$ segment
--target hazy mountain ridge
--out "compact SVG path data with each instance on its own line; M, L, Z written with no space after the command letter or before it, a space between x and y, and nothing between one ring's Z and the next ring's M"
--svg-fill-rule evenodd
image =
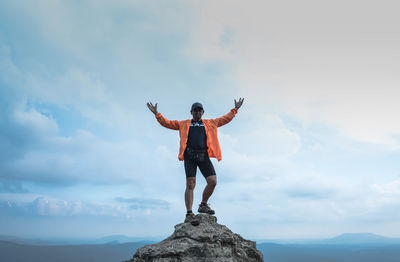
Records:
M303 239L301 243L293 244L262 243L257 244L257 248L263 253L265 261L272 262L288 262L292 261L301 262L352 262L356 261L371 262L400 262L400 238L389 238L377 235L367 233L365 234L344 234L330 239L320 240L310 240L307 244ZM154 241L145 241L125 243L119 244L113 241L127 240L130 237L118 236L108 236L110 237L99 238L110 244L55 245L41 244L39 242L49 243L42 240L24 240L27 241L37 241L36 244L30 244L16 243L12 240L5 241L0 239L0 261L23 261L38 262L57 261L61 262L72 261L94 261L103 262L122 261L131 258L137 249L149 243L154 243ZM21 238L13 238L19 241L25 241Z
M0 240L8 241L15 243L33 245L65 245L106 244L129 243L135 242L152 243L160 241L164 238L162 237L154 237L150 238L136 237L131 237L123 235L112 235L99 238L63 238L65 239L57 238L44 239L34 238L24 238L12 236L0 235ZM372 244L400 244L400 238L395 238L387 237L371 233L345 233L335 237L326 239L288 239L284 240L280 239L266 239L252 240L258 243L294 244Z
M400 238L394 238L386 237L378 235L371 233L345 233L347 234L342 234L336 237L322 241L325 244L400 244Z
M0 261L19 261L42 262L52 261L65 262L94 261L101 262L122 261L132 256L133 253L140 247L146 244L145 242L141 242L117 244L104 244L82 245L63 245L65 246L56 245L52 246L48 245L31 245L12 243L12 242L0 240Z
M11 242L19 244L34 245L82 245L103 244L107 244L130 243L134 242L153 243L159 241L161 237L154 238L150 238L130 237L122 235L112 235L99 238L49 238L45 239L33 238L24 238L4 235L0 235L0 240Z
M356 261L371 262L400 262L400 238L391 238L378 235L371 233L345 233L330 239L310 240L291 240L285 240L286 244L269 243L267 242L256 245L264 255L265 261L274 262L286 262L290 261L303 262L352 262Z
M370 233L345 233L335 237L326 239L298 239L276 240L272 239L266 240L260 240L256 242L261 243L265 243L288 244L325 244L350 245L355 244L353 245L364 244L362 245L369 244L400 244L400 238L394 238L382 236L376 234Z
M357 261L370 262L400 262L400 244L386 245L348 245L326 244L328 245L320 244L298 244L284 245L268 243L264 243L256 246L263 253L265 261L272 262L290 262L294 261L299 262L353 262Z

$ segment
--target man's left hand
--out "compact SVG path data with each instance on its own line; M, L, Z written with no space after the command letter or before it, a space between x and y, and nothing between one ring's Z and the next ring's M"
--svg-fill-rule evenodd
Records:
M235 104L235 108L238 109L240 108L244 100L244 98L239 98L239 101L236 101L236 99L234 99Z

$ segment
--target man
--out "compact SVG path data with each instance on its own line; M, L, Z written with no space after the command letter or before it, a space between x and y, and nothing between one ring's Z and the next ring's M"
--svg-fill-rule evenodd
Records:
M217 182L215 170L209 157L215 157L219 162L222 158L221 151L217 135L217 128L230 122L236 114L245 99L239 98L239 101L234 100L235 104L235 108L231 109L229 113L219 118L213 119L201 119L204 112L202 104L198 103L194 103L191 108L192 119L180 121L175 120L171 121L162 116L157 110L157 102L154 106L151 102L147 103L148 108L154 113L157 120L163 126L175 130L179 130L180 140L180 148L178 158L180 161L184 160L184 164L186 176L185 202L187 211L185 222L189 222L193 225L198 225L199 223L192 211L193 199L193 193L196 182L196 172L198 167L205 178L207 183L202 196L202 201L199 206L198 212L214 215L215 211L210 208L207 202L213 192Z

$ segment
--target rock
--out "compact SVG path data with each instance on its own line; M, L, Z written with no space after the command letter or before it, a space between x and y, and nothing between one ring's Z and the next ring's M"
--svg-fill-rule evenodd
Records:
M157 244L147 245L138 249L134 256L129 262L222 262L256 262L263 261L263 255L258 249L257 251L255 242L243 239L240 235L232 232L228 227L218 224L215 216L204 214L199 214L195 216L200 220L200 225L194 226L189 223L182 223L175 225L175 231L171 236Z

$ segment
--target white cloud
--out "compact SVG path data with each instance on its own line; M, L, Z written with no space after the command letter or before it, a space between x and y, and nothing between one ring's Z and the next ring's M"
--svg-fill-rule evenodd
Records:
M241 119L234 119L236 125L230 129L231 134L228 134L224 131L219 131L219 135L223 158L222 167L228 173L227 177L236 179L240 179L252 177L257 179L274 176L287 170L290 165L291 159L300 149L301 145L301 140L299 135L295 132L289 129L281 119L276 115L261 112L257 113L239 112Z
M2 125L3 131L2 139L8 151L14 153L7 155L7 161L3 161L1 166L3 177L11 180L30 181L41 183L52 183L60 185L68 185L78 183L83 181L96 184L100 183L113 183L132 182L139 178L139 174L133 171L147 169L150 173L153 167L147 167L143 159L148 158L150 151L144 143L133 139L112 142L103 139L86 130L77 130L73 136L65 137L60 135L56 120L39 112L32 108L25 110L25 106L10 107L11 118L4 116Z
M175 6L127 1L109 2L85 1L79 4L62 1L40 1L34 4L28 2L13 3L18 19L23 18L40 40L36 43L52 55L38 54L22 58L16 46L0 45L1 82L16 88L14 93L1 101L6 113L1 119L2 132L14 135L0 137L0 144L8 147L1 166L7 179L2 188L11 193L11 199L20 199L24 189L46 191L49 184L59 186L58 196L35 196L37 209L45 216L81 214L126 216L137 219L128 226L133 234L139 234L151 227L152 233L166 232L183 217L185 180L183 163L177 160L179 141L177 133L161 129L145 105L146 100L159 99L160 109L172 118L188 117L188 110L182 111L182 105L190 105L195 96L210 104L207 114L217 112L228 96L244 96L246 102L233 122L219 130L223 161L215 164L219 182L211 201L222 220L246 234L288 236L322 235L328 220L332 234L343 233L342 229L369 229L368 219L384 223L399 217L390 210L396 210L399 184L397 180L387 183L363 175L363 169L373 166L360 164L364 159L358 153L365 150L365 155L381 155L374 145L360 145L346 139L384 145L385 149L398 150L400 127L397 120L399 84L397 63L399 40L397 8L382 16L385 6L355 1L324 3L317 1L296 2L232 1L200 1L189 3L180 2ZM137 217L124 205L104 205L70 200L71 195L80 195L84 198L101 199L120 197L145 203L145 199L161 198L171 204L169 210L139 208L142 213ZM97 124L91 131L73 120L67 124L39 109L41 103L78 113L88 125ZM199 173L195 196L197 202L200 198L204 180ZM60 135L66 124L73 130L71 136ZM100 134L107 128L112 135L106 138ZM237 215L238 207L243 212L252 216ZM160 217L166 217L165 223L157 223ZM388 176L389 171L385 170L381 177Z
M394 120L400 110L398 102L400 78L396 61L400 59L397 47L400 43L400 32L394 25L400 21L394 11L396 3L376 4L359 1L324 3L313 1L304 2L300 5L294 1L268 3L261 1L253 1L245 5L237 1L203 1L199 6L200 11L191 34L190 53L200 61L217 59L231 66L240 94L247 98L247 103L254 105L254 109L266 108L296 117L306 125L316 122L325 124L337 129L342 135L358 141L385 145L391 150L399 150L400 142L397 138L400 133L400 124ZM228 27L234 33L229 45L222 45L220 41ZM361 6L363 13L358 11Z
M372 184L371 187L375 192L381 195L388 197L392 196L397 198L396 196L400 195L400 179L396 179L398 180L395 180L385 184Z
M32 132L39 134L43 136L52 135L56 134L58 131L58 126L55 120L50 117L45 116L33 108L31 108L26 111L22 108L22 110L18 110L14 111L12 116L12 120L23 129L28 129Z
M30 196L35 198L30 201L24 201L26 202L11 200L7 200L7 206L2 206L2 212L7 214L11 213L15 213L26 216L49 216L53 217L58 216L105 216L134 217L138 215L143 215L147 212L137 209L132 209L128 204L122 203L93 203L85 201L77 200L72 201L68 200L59 199L47 196L40 196L38 197Z
M130 106L122 105L114 96L111 89L104 84L102 78L96 73L86 71L80 68L76 68L72 67L60 76L49 79L44 79L34 74L29 73L27 82L25 86L25 93L35 102L55 105L60 108L67 109L72 108L81 114L85 119L99 123L109 128L117 128L120 130L134 122L135 114L132 114Z
M155 151L156 157L157 158L163 158L167 161L177 161L178 159L175 153L175 151L173 152L169 149L168 149L166 145L162 144L158 146Z

